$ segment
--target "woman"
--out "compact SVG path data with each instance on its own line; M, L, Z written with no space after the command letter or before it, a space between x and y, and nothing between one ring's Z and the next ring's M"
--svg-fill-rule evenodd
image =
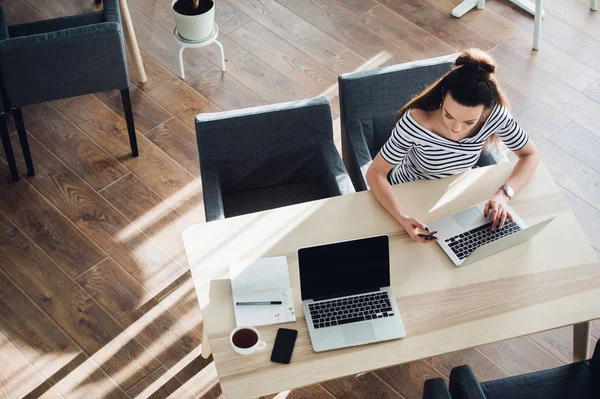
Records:
M520 190L533 174L539 162L539 151L533 142L514 120L508 110L509 104L494 76L496 64L488 54L478 49L464 51L456 60L454 68L410 101L397 113L398 121L389 139L377 155L367 171L367 182L378 201L406 230L412 239L419 242L435 242L417 235L428 229L423 223L403 213L401 207L392 190L390 185L421 179L432 179L452 176L474 166L482 155L489 156L484 150L501 141L520 158L505 185L499 188L485 206L485 216L490 217L493 222L492 228L503 227L506 217L512 220L512 216L507 210L507 204L513 195Z

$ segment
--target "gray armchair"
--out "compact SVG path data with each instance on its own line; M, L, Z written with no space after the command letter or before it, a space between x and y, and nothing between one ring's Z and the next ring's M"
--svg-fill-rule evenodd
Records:
M196 116L196 127L206 219L208 221L355 192L334 144L330 106L326 98L312 99L216 113L200 114Z
M0 100L0 139L2 142L4 148L5 154L12 180L17 181L19 177L14 156L10 139L9 134L5 120L4 109L2 102Z
M469 366L462 366L456 367L451 371L449 389L441 378L426 380L424 388L423 399L585 399L600 398L600 341L598 341L591 359L547 370L480 383L477 380Z
M33 175L34 171L20 108L27 105L102 91L119 89L121 93L133 156L138 156L138 151L129 91L129 81L123 39L118 0L105 0L103 11L36 22L7 26L3 13L0 13L0 71L5 91L5 106L10 106L18 131L29 175Z
M395 123L395 113L415 95L451 69L457 54L436 58L418 61L362 72L343 74L338 78L339 88L342 147L343 161L357 191L368 190L365 176L368 167L383 145L389 138Z

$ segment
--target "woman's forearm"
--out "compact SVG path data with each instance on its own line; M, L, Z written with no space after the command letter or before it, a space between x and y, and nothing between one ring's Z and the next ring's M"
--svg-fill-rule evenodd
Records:
M402 222L405 218L401 211L400 205L394 194L391 186L384 175L370 175L367 180L371 190L375 196L377 200L383 207L398 223L402 224Z
M539 152L535 151L537 152L520 157L515 166L510 176L507 180L505 184L513 188L514 191L517 192L525 185L534 173L539 163L540 159Z

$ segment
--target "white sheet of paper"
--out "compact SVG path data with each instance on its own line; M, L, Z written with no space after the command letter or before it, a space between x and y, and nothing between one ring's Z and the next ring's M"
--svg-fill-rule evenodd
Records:
M233 299L237 326L257 326L292 322L296 321L292 298L287 261L285 256L277 257L263 258L236 262L230 265L230 269ZM234 304L237 302L255 302L259 301L282 301L282 305L252 305L240 306Z

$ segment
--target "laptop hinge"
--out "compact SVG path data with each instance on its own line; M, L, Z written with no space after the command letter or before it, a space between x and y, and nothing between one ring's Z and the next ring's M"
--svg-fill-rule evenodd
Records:
M338 293L334 295L323 296L321 297L315 297L311 299L314 301L318 301L325 300L342 297L346 296L355 295L366 293L379 291L381 287L376 287L374 288L365 289L359 290L346 292Z

